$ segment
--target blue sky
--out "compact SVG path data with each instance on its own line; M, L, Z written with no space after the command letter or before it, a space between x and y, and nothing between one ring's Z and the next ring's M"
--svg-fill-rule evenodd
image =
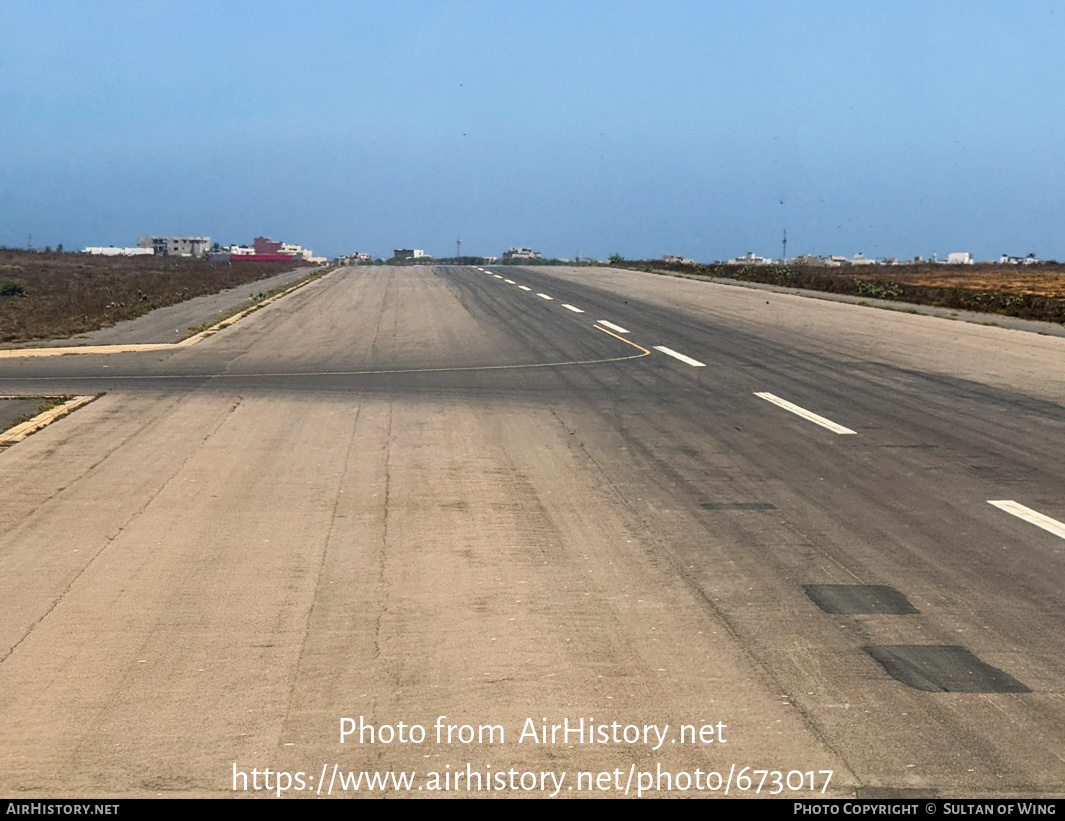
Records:
M451 255L461 234L465 253L498 255L510 245L530 245L548 255L647 258L673 253L714 261L750 251L778 257L782 229L788 228L788 252L901 257L969 250L982 260L1006 253L1065 259L1065 3L1040 1L737 2L479 2L311 2L42 1L0 4L0 245L81 246L134 244L140 234L206 234L223 243L247 242L261 233L333 255L359 250L386 256L398 246Z

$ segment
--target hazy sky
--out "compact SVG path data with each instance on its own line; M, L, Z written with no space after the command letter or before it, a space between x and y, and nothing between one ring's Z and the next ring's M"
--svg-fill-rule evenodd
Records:
M262 233L332 255L355 251L387 256L398 246L451 255L460 234L466 254L498 255L510 245L532 246L548 256L655 257L671 252L711 261L751 251L779 257L781 231L788 228L788 256L803 253L908 257L969 250L982 260L1006 253L1065 259L1065 2L968 0L636 2L395 0L366 2L0 0L0 245L82 245L133 245L140 234L206 234L223 243L243 243Z

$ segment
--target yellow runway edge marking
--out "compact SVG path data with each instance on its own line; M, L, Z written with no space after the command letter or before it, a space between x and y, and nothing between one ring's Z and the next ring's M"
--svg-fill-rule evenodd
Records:
M78 354L111 354L135 352L173 350L193 345L235 323L246 316L286 296L296 290L321 279L326 275L300 282L282 292L221 321L207 329L174 343L139 343L108 345L59 347L28 349L0 349L0 358L42 357Z
M595 328L637 349L640 353L628 356L600 359L506 365L495 365L374 370L356 371L291 372L189 374L174 374L170 375L150 374L133 376L129 375L108 375L106 379L112 381L122 380L215 379L237 379L339 376L367 376L457 372L549 368L586 365L606 364L633 360L651 355L649 350L596 325ZM22 381L41 381L53 379L55 377L25 377ZM97 376L86 377L64 377L68 380L101 379Z
M23 423L19 424L0 434L0 449L21 441L27 437L76 409L96 399L98 395L84 395L74 397L61 405L44 412Z

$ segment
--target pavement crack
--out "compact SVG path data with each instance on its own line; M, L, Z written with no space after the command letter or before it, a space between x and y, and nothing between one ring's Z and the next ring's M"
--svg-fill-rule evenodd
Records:
M304 656L306 652L317 605L320 599L320 590L325 571L325 566L338 516L338 511L349 472L362 406L356 408L343 462L343 466L334 495L330 521L325 537L321 554L317 568L314 593L306 617L298 656L295 663L295 670L290 683L282 727L288 727L293 702L304 665Z
M116 541L128 527L140 517L184 469L186 465L233 415L243 400L239 397L216 425L208 431L168 478L163 481L141 506L137 509L110 535L106 535L100 547L71 579L46 610L35 620L29 626L23 634L0 659L0 665L7 661L26 640L57 608L78 582L97 561L112 543ZM124 441L96 464L99 465L126 443ZM84 475L88 474L94 468L89 468ZM130 437L136 436L139 431Z
M377 660L381 654L381 631L383 619L388 610L387 596L386 570L388 549L391 481L391 461L393 438L394 407L390 402L389 406L388 427L385 441L384 502L381 550L381 555L378 567L378 581L382 594L382 603L375 621L372 659Z

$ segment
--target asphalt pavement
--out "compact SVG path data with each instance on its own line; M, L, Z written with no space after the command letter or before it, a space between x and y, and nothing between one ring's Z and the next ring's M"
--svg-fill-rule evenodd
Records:
M294 794L339 796L359 793L497 795L715 795L1001 797L1065 795L1065 366L1065 339L742 288L610 269L424 267L340 269L195 345L180 350L0 360L0 394L108 394L0 455L0 762L0 794L34 796L229 796L285 772Z

